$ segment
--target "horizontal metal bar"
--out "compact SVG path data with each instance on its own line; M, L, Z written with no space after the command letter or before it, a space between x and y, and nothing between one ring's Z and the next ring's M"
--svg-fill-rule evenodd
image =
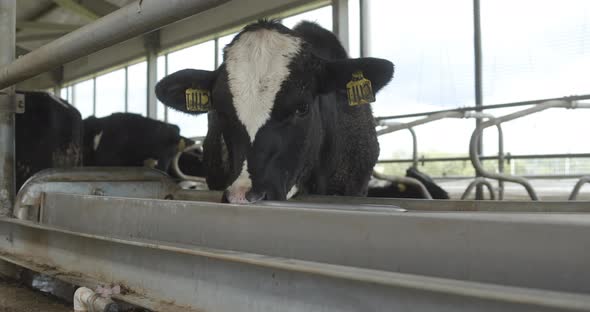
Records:
M16 27L20 29L27 29L47 31L49 30L54 31L72 31L79 28L84 25L67 24L63 24L46 22L28 21L17 21Z
M411 211L423 211L458 212L462 211L481 212L555 212L559 213L576 212L590 212L590 203L586 201L546 201L537 203L528 201L510 201L508 200L500 202L495 201L465 200L434 200L364 197L338 196L298 195L290 201L282 203L287 207L296 207L295 202L314 203L317 209L323 209L320 204L326 204L333 205L337 204L356 205L371 205L397 207ZM175 194L176 199L188 201L201 201L215 203L219 203L223 192L213 191L178 190ZM263 206L267 205L265 202L260 202L256 205Z
M568 96L564 97L524 101L490 105L479 106L463 107L445 110L432 111L420 113L406 114L401 115L385 116L380 116L375 118L377 121L393 119L399 119L426 116L439 113L450 112L457 112L474 111L494 109L514 107L530 105L534 105L543 102L553 100L564 100L569 101L586 100L590 100L590 93L585 95Z
M518 155L506 154L502 157L506 160L509 161L513 159L551 159L582 158L590 158L590 153L575 153L571 154L534 154ZM420 162L434 162L457 161L468 161L471 159L466 156L464 157L422 157L417 160ZM413 162L413 159L386 159L382 160L379 160L378 163L404 163ZM483 160L496 160L500 157L496 156L481 156L480 159Z
M21 43L33 41L48 40L53 40L60 37L64 36L66 34L70 32L68 31L56 31L52 32L32 33L20 33L16 35L16 42Z
M0 241L0 250L13 252L2 257L11 259L30 251L47 251L37 257L27 257L29 262L41 264L52 263L50 270L60 274L88 276L99 275L108 281L124 284L126 290L139 291L147 297L173 301L182 312L190 309L244 311L307 311L311 310L334 311L379 311L402 310L410 304L415 311L524 311L585 310L590 308L590 296L586 295L495 285L349 267L329 264L202 248L178 244L121 239L62 230L57 228L5 219L1 219L0 234L10 233L13 238L11 243ZM39 244L37 237L44 237L44 243ZM352 293L355 300L346 300Z
M590 250L582 246L590 245L590 215L577 213L548 214L516 213L505 214L458 212L454 213L416 212L391 213L295 207L268 207L253 205L234 205L200 202L172 201L59 194L45 194L41 221L44 225L95 235L107 235L124 239L144 239L240 252L371 269L516 286L561 291L590 292L590 270L580 270L590 259ZM569 206L562 205L563 212Z
M44 72L97 51L169 24L227 2L229 0L180 0L158 1L142 1L138 0L92 23L87 25L21 57L9 65L0 68L0 89L10 86Z
M589 173L581 173L579 174L566 174L560 175L556 174L552 175L548 174L549 175L520 175L521 177L532 180L536 179L539 180L548 179L546 180L572 179L578 179L582 177L590 175ZM431 176L435 180L441 181L448 180L464 180L473 179L475 176Z

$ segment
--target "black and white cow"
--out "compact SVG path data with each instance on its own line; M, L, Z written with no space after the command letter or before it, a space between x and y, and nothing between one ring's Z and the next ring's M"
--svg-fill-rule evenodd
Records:
M418 186L401 182L395 182L372 177L369 183L368 193L367 196L371 197L402 198L409 198L424 199L425 197ZM413 167L410 167L406 172L406 177L414 178L423 184L433 199L450 199L449 195L445 190L435 183L433 179L424 173Z
M297 190L313 194L366 195L368 182L379 153L374 120L370 105L349 105L347 85L359 73L372 83L371 97L391 80L393 73L393 64L386 60L374 58L350 59L335 35L314 23L302 22L291 30L277 22L263 20L245 27L224 49L224 62L216 71L185 69L165 77L156 87L156 95L165 105L190 114L198 114L186 102L185 90L200 89L210 91L209 128L204 144L204 157L208 184L211 189L225 189L224 198L231 203L246 203L263 199L274 200L288 200Z
M178 126L131 113L115 113L109 116L98 118L92 116L84 119L84 166L149 166L167 172L174 156L186 146L193 145L192 141L182 137ZM195 162L196 167L201 165Z

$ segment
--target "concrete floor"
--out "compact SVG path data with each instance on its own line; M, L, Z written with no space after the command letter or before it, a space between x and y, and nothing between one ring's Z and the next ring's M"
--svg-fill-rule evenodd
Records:
M73 307L71 307L65 303L50 295L45 294L39 291L34 291L11 281L9 281L0 277L0 312L69 312L73 311Z

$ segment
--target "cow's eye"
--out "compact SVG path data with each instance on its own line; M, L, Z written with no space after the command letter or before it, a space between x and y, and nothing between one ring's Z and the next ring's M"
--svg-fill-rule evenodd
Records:
M309 106L308 103L304 102L300 104L299 103L297 110L296 109L296 113L298 116L302 116L307 114L309 110Z

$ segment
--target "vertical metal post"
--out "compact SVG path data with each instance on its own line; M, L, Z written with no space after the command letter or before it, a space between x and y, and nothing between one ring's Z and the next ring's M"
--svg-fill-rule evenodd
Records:
M166 54L164 57L164 64L165 62L164 71L164 75L168 75L169 73L169 69L168 60L169 54ZM169 110L168 106L164 106L164 121L167 122L168 122L168 114Z
M157 82L157 62L159 47L159 31L155 31L146 35L144 39L147 57L147 116L153 119L157 119L157 98L155 94L155 86Z
M13 85L0 91L0 215L5 216L11 215L12 208L15 194L15 96L15 89ZM0 0L0 67L12 63L15 57L15 40L16 18L16 0Z
M219 67L221 58L221 57L219 54L219 38L215 38L214 41L214 47L215 51L214 58L214 64L216 70Z
M483 106L483 96L482 73L482 56L481 33L480 6L480 0L473 0L474 35L474 61L475 69L475 93L476 107L480 107ZM483 199L483 190L482 185L478 185L476 189L476 199L480 200ZM481 157L483 153L483 136L477 147L477 154ZM477 118L476 121L476 127L480 127L481 123L481 119ZM480 112L483 110L479 109L476 111Z
M93 116L97 115L96 114L96 110L97 96L96 80L96 77L93 77L93 111Z
M129 92L129 84L128 67L130 66L126 66L124 70L125 76L125 85L124 94L125 98L124 103L124 111L127 112L128 112L128 108L129 104L128 102Z
M349 37L349 33L348 26L349 28L348 17L348 0L332 0L333 31L338 37L345 50L350 54Z
M369 47L368 43L369 39L370 28L368 23L369 19L368 12L369 0L360 0L360 29L361 27L360 33L361 57L366 57L370 55Z

